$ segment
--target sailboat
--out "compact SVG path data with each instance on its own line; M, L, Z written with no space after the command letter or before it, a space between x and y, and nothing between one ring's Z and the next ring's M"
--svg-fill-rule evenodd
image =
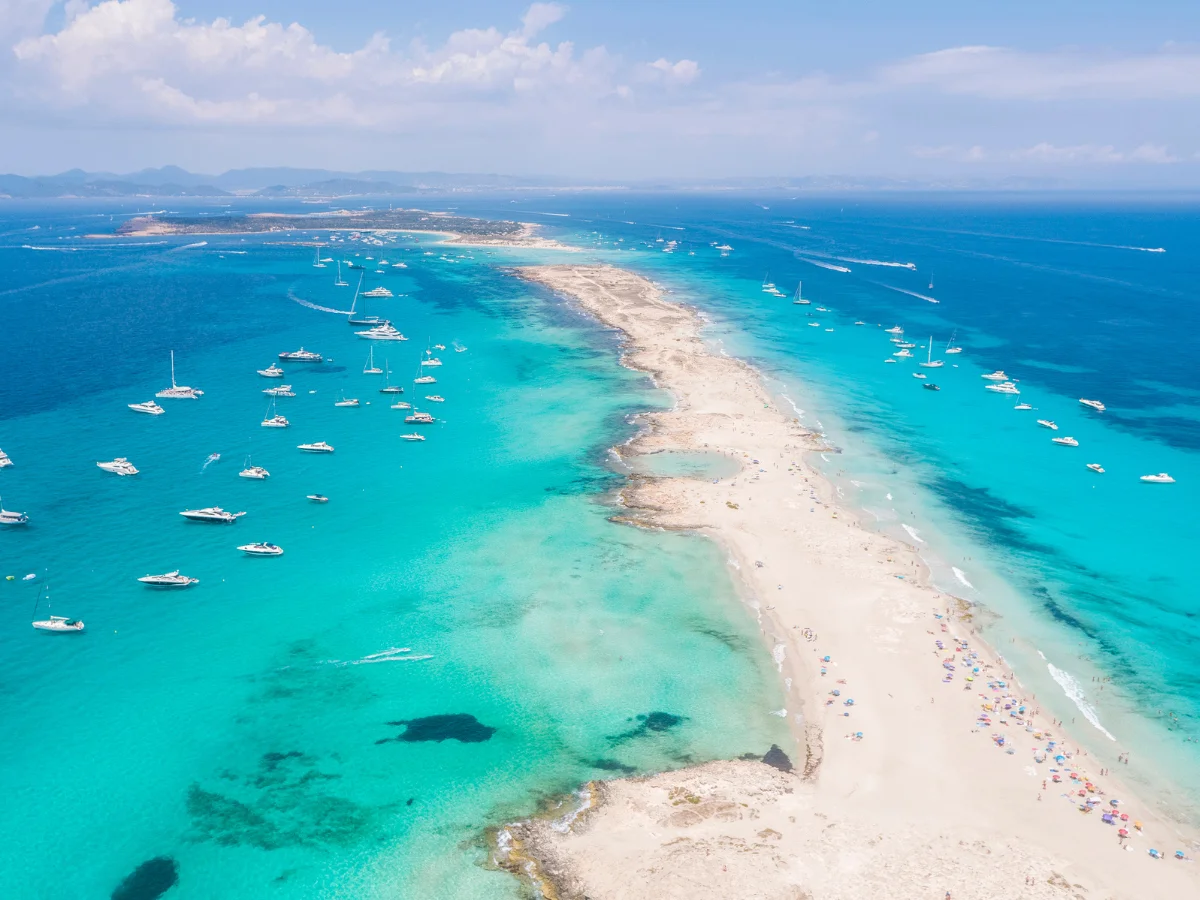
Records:
M314 246L314 260L313 267L320 268L324 268L325 264L320 260L319 253L319 246Z
M954 339L956 335L956 330L953 331L950 339L944 352L946 354L958 354L962 352L962 348L953 345Z
M247 455L244 464L244 468L239 473L239 477L258 480L264 480L268 478L271 473L263 467L253 465L251 456Z
M341 262L339 259L337 262L337 278L334 283L335 286L349 286L347 282L342 278L341 271Z
M921 367L930 368L935 368L944 366L944 362L941 360L933 361L931 356L932 352L932 336L929 337L928 344L927 361L917 364Z
M262 427L279 428L287 428L290 423L283 415L277 413L276 408L276 397L273 395L267 412L262 422L260 423Z
M80 633L85 629L82 621L60 616L50 615L46 620L36 620L32 621L32 627L37 630L53 633ZM42 597L45 592L49 609L49 599L48 587L43 587L36 598L33 614L36 616L38 606Z
M380 389L380 393L395 394L400 394L404 392L403 386L394 386L390 384L390 377L391 371L386 360L385 361L385 386Z
M378 316L368 315L361 315L356 318L354 312L356 308L359 297L364 296L361 292L363 276L360 274L360 280L356 289L355 295L347 321L348 324L354 326L377 326L389 324L388 320L382 318Z
M797 288L794 296L793 303L799 305L809 305L811 301L802 298L801 294L802 282L798 282Z
M931 274L927 289L931 291L934 289L934 284L932 274Z
M364 365L363 374L376 375L383 374L383 370L375 365L373 358L373 345L370 349L368 359Z
M176 384L175 378L174 355L172 350L170 354L171 358L171 371L172 387L156 393L156 397L171 399L196 399L203 395L203 391L187 386L180 386Z

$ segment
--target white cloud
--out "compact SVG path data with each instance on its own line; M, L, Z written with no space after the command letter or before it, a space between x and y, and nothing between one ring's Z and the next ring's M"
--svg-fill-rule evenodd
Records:
M665 83L675 85L686 85L696 80L700 74L700 67L695 61L688 59L682 59L672 64L666 58L661 58L647 65L650 75L660 79Z
M912 154L919 159L937 159L961 162L981 162L988 158L982 145L975 145L965 148L954 145L944 145L932 147L917 147L912 150Z
M1177 158L1169 153L1166 147L1145 143L1128 152L1119 151L1112 145L1085 144L1068 146L1057 146L1047 142L1042 142L1028 148L1013 151L1010 155L1013 160L1025 162L1068 164L1165 163L1178 162Z
M565 6L557 3L536 2L532 4L522 18L523 29L522 34L525 38L532 38L551 25L561 20L566 14L567 10Z

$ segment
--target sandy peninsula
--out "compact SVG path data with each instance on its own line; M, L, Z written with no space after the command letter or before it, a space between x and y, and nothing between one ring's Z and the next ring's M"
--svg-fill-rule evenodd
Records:
M674 409L647 415L639 438L616 450L626 456L679 450L721 453L742 463L740 475L722 479L634 477L622 496L622 518L634 525L695 531L712 537L728 554L787 692L787 713L796 743L769 761L721 761L652 776L591 784L583 812L506 824L497 834L495 860L548 898L756 898L978 900L1001 898L1176 898L1200 896L1200 873L1192 862L1173 859L1176 849L1195 857L1194 835L1158 815L1090 761L1061 728L1045 717L973 631L967 606L929 587L914 551L860 526L851 513L833 504L831 487L807 465L805 454L821 446L770 394L756 370L703 341L701 316L633 273L610 267L561 265L520 269L521 277L545 286L624 336L623 364L647 373L676 399ZM1115 808L1113 825L1101 820Z

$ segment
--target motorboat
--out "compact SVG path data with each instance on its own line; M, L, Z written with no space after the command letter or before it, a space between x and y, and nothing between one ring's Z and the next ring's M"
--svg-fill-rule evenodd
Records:
M442 403L446 401L443 396L437 395L426 395L425 399L430 402Z
M431 375L424 375L414 379L414 384L432 384L436 383L436 378Z
M425 424L429 424L435 422L434 416L426 412L413 410L413 413L405 417L406 423Z
M137 403L127 404L128 408L136 412L155 416L163 414L165 410L153 400L142 403Z
M119 457L109 462L98 461L96 465L103 470L115 474L122 476L136 475L139 471L127 458Z
M323 361L323 356L317 352L307 351L302 346L299 350L290 352L283 352L278 355L279 360L287 360L301 362L310 362L319 363Z
M822 306L818 306L814 308L816 312L829 312L828 308L826 308Z
M883 361L888 364L896 364L897 360L893 358L888 358Z
M913 355L909 349L902 349L892 355L899 358L911 358Z
M1079 442L1072 437L1067 436L1065 437L1060 437L1052 438L1052 442L1062 446L1079 447Z
M1144 475L1140 477L1140 481L1147 483L1166 484L1175 483L1175 479L1166 473L1160 473L1155 475Z
M394 296L392 291L385 287L382 286L363 292L362 296L368 298L390 298Z
M926 390L940 391L940 387L936 384L927 382L921 386Z
M284 550L279 546L269 542L258 542L245 545L240 545L237 549L250 556L270 557L283 555Z
M1013 382L1009 381L999 383L986 385L985 389L994 392L1012 395L1019 395L1020 391Z
M1003 370L998 370L992 373L982 375L981 377L986 380L1000 382L1008 381L1008 377Z
M28 516L23 512L11 511L3 509L2 504L0 500L0 525L23 525L28 523Z
M415 433L403 434L400 436L402 440L415 442L416 441L425 441L426 437L419 433L413 432Z
M219 507L211 507L207 508L193 509L184 510L178 514L192 521L232 524L239 518L245 515L245 511L234 513L228 512Z
M291 385L280 385L276 387L265 389L263 393L273 397L296 397Z
M439 358L432 357L432 351L426 350L427 358L421 360L420 365L424 367L439 367L443 365Z
M0 450L0 468L8 467L14 465L10 458L4 451Z
M1099 412L1104 412L1106 409L1105 405L1100 401L1080 398L1078 403Z
M433 344L433 349L440 351L446 350L446 346L442 344Z
M811 327L820 327L820 323L815 321L811 322L807 324ZM422 366L423 365L427 364L424 362L422 362Z
M369 340L388 341L406 341L407 339L401 332L389 323L385 323L363 331L356 332L356 335L363 339Z
M1104 469L1100 464L1096 463L1090 463L1086 465L1086 468L1094 472L1102 474L1106 471Z
M141 583L154 587L177 588L185 588L197 583L199 579L181 575L179 569L164 574L156 575L148 574L137 579Z
M1051 430L1058 430L1058 426L1052 420L1042 419L1038 419L1037 424Z
M205 392L188 386L181 386L176 384L175 377L175 371L173 350L171 352L171 376L172 384L169 389L165 389L156 393L156 397L170 399L198 399Z
M1015 405L1013 410L1030 410L1034 408L1028 403L1023 402Z
M390 408L399 410L410 409L412 408L410 403L403 401L398 401L396 404L392 404Z
M912 373L912 377L919 379L924 379L928 376L922 373Z
M323 441L301 444L297 446L301 451L313 453L333 453L335 448Z
M267 369L257 370L257 374L264 377L271 378L280 378L284 376L284 370L277 365L273 363Z
M904 333L904 329L899 326L894 326L891 328L885 329L885 333L896 335L900 335Z
M53 633L82 633L85 627L83 621L60 616L51 615L48 619L33 622L32 627L37 630Z
M867 323L863 321L860 320L853 323L856 326L865 326Z
M319 494L311 494L306 496L309 501L320 504L328 503L329 499L327 496Z
M893 341L898 348L905 349L914 349L917 345L913 343L901 341L897 340L898 341Z

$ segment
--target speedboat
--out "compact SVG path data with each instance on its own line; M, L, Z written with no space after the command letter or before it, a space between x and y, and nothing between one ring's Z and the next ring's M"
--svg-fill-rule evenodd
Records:
M999 383L986 385L985 388L990 391L1004 394L1019 395L1020 391L1013 382L1009 381Z
M0 501L0 525L22 525L28 523L28 516L23 512L4 510Z
M1058 430L1058 426L1051 420L1042 419L1038 419L1036 423L1051 430Z
M311 494L306 497L309 501L321 504L327 503L329 499L327 496L318 494Z
M426 440L425 436L419 433L413 432L415 433L403 434L400 436L402 440L409 441L422 441Z
M859 320L861 321L855 321L853 324L856 326L865 326L867 323L863 321Z
M205 392L188 386L181 386L176 384L173 351L171 351L171 372L172 384L171 388L160 391L156 393L156 397L170 399L198 399Z
M291 390L292 385L279 385L279 386L266 389L262 393L275 397L296 397L295 392Z
M363 331L356 332L356 335L363 339L385 341L406 341L407 339L401 332L389 323L385 323Z
M984 379L992 381L1001 382L1007 381L1008 377L1003 370L998 370L990 374L985 374L981 376Z
M820 327L820 323L815 321L808 323L810 327ZM424 361L421 365L425 365Z
M822 306L817 306L816 308L815 306L815 311L820 312L826 312L830 311L826 308Z
M48 619L33 622L32 627L37 630L54 633L80 633L84 631L84 623L80 620L71 619L66 617L51 615Z
M924 379L928 376L922 373L912 373L912 377L919 379Z
M424 375L414 379L414 384L431 384L436 383L436 378L431 375Z
M181 575L178 569L161 575L147 575L136 580L142 583L154 587L185 588L197 583L199 579Z
M9 457L4 451L0 450L0 468L8 467L13 465L12 461Z
M243 512L234 513L228 512L219 507L184 510L178 514L192 521L213 522L231 524L247 513Z
M256 371L261 376L269 378L280 378L284 376L284 370L275 364L273 363L266 369Z
M261 556L265 557L274 556L279 556L283 554L283 549L277 545L269 542L259 542L240 546L237 549L250 556Z
M376 288L363 292L362 296L366 298L390 298L394 296L392 291L384 287L381 286Z
M1175 483L1175 479L1165 472L1154 475L1144 475L1140 477L1140 481L1147 483L1155 483L1164 484Z
M1072 437L1068 436L1066 437L1060 437L1052 438L1052 442L1061 445L1065 446L1078 447L1080 443Z
M897 360L893 358L888 358L884 360L884 362L889 364L893 364L897 363Z
M319 442L300 444L297 448L305 452L318 453L333 453L335 448L324 441Z
M344 393L343 393L342 398L334 402L335 407L358 407L360 404L358 398L345 398Z
M446 346L442 344L433 344L433 349L440 351L444 351L446 348Z
M940 391L940 388L936 383L926 383L922 385L924 389L936 391Z
M122 476L136 475L139 471L127 458L119 457L109 462L103 462L99 461L95 464L103 470Z
M400 410L411 409L411 404L407 402L403 401L398 401L398 403L392 404L390 408Z
M142 403L137 403L127 404L128 408L136 412L157 416L162 414L166 411L162 407L152 400Z
M278 359L302 362L312 362L319 363L324 360L321 354L305 350L302 346L299 350L290 352L283 352L278 355Z
M281 414L276 415L266 418L260 423L261 427L280 428L287 428L290 424L289 420Z
M252 465L248 465L247 467L239 472L239 477L260 480L265 480L271 475L264 467Z
M1106 471L1104 469L1099 463L1090 463L1085 466L1091 471L1102 474Z
M441 403L445 402L445 400L442 396L438 395L427 395L425 398L427 401Z
M1030 404L1022 402L1015 405L1013 410L1030 410L1034 408Z
M434 417L429 413L421 411L415 411L404 418L407 423L428 424L435 422Z
M1104 412L1106 409L1105 405L1099 401L1082 398L1078 399L1080 404L1086 406L1099 412Z

